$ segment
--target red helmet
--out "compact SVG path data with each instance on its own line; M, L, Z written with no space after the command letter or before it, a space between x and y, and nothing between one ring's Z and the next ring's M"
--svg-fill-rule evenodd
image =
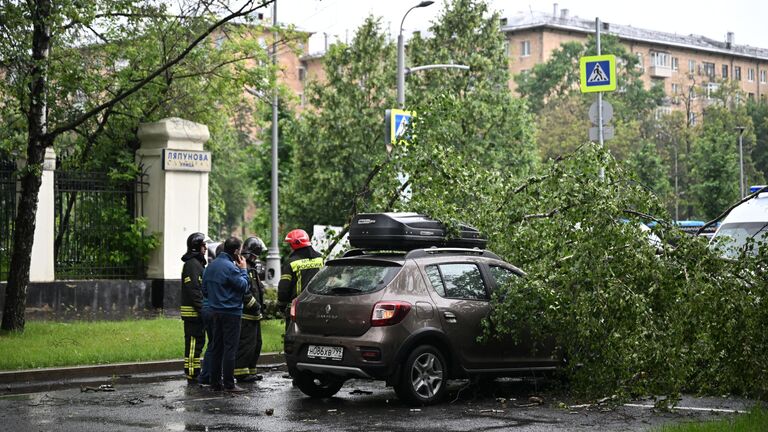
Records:
M289 243L292 249L294 250L309 246L311 245L310 238L304 230L296 229L291 231L286 235L285 242Z

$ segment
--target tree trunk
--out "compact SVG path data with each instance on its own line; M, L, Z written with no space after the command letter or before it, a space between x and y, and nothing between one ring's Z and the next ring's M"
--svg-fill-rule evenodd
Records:
M28 150L27 167L21 177L21 191L15 223L12 253L2 321L2 330L15 331L23 331L25 323L25 314L26 294L30 273L31 256L34 237L36 214L38 203L38 194L41 184L41 170L28 168L37 167L42 168L46 148L36 146Z
M22 170L21 181L21 194L15 221L14 239L1 330L23 332L25 323L26 290L29 282L30 264L34 236L38 197L42 179L42 171L46 147L52 144L52 139L47 134L47 107L46 100L48 85L48 61L51 42L51 0L29 0L29 6L33 24L32 61L29 72L30 79L30 104L27 113L28 134L27 157L27 166Z

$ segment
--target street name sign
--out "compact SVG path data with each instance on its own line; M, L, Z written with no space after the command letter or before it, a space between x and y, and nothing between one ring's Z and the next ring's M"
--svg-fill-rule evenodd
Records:
M582 93L615 91L617 86L616 67L616 60L614 55L602 55L598 56L588 56L580 58L580 87Z

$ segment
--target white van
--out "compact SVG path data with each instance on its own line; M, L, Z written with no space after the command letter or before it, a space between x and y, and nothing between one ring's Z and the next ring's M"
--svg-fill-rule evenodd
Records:
M763 192L758 195L736 207L725 217L721 225L710 242L711 247L717 247L725 258L736 259L745 247L750 247L748 254L757 255L759 242L768 242L768 192ZM766 186L754 186L750 188L750 193L755 193ZM748 243L751 238L755 243Z

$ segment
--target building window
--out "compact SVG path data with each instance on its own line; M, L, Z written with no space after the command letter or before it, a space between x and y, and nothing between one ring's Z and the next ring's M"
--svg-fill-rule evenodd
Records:
M509 40L505 40L503 44L504 54L505 52L505 57L510 57L510 45Z
M722 65L722 77L723 79L727 79L728 77L728 65L724 65L726 64Z
M676 83L672 83L671 86L671 91L672 95L676 95L680 93L680 85Z
M707 99L711 99L714 97L714 93L719 89L719 84L714 82L711 82L706 84L706 91Z
M521 56L524 57L530 56L530 51L531 53L530 46L530 40L526 40L521 42Z
M306 80L306 78L307 72L305 67L301 66L298 69L298 80L302 82Z
M636 54L638 62L637 66L636 66L638 70L644 71L644 65L643 54L639 52Z
M679 70L679 61L677 57L672 57L671 60L671 66L672 70L677 71Z
M760 70L760 83L766 84L767 72L766 70Z
M215 45L216 49L221 49L223 46L227 38L228 37L224 34L220 34L216 37L215 41Z
M304 93L299 93L298 95L301 108L302 107L304 107L306 103L306 99Z
M653 65L659 67L668 67L669 63L669 54L662 52L651 52L651 60Z
M692 74L694 73L696 68L696 64L695 60L688 60L688 72Z
M755 102L755 94L751 92L749 93L748 94L748 100L753 102L754 100Z
M754 82L755 76L755 71L753 68L749 68L747 71L747 80L750 82Z
M703 70L703 74L708 77L712 80L715 78L715 64L713 63L703 62L702 65Z
M654 114L655 120L659 120L663 118L665 116L671 115L672 113L672 108L668 106L659 106L661 107L657 107L654 111Z
M697 123L697 117L696 113L692 112L690 112L689 115L689 123L691 126L695 126Z
M734 79L740 81L741 79L741 67L737 66L734 66L733 71Z

